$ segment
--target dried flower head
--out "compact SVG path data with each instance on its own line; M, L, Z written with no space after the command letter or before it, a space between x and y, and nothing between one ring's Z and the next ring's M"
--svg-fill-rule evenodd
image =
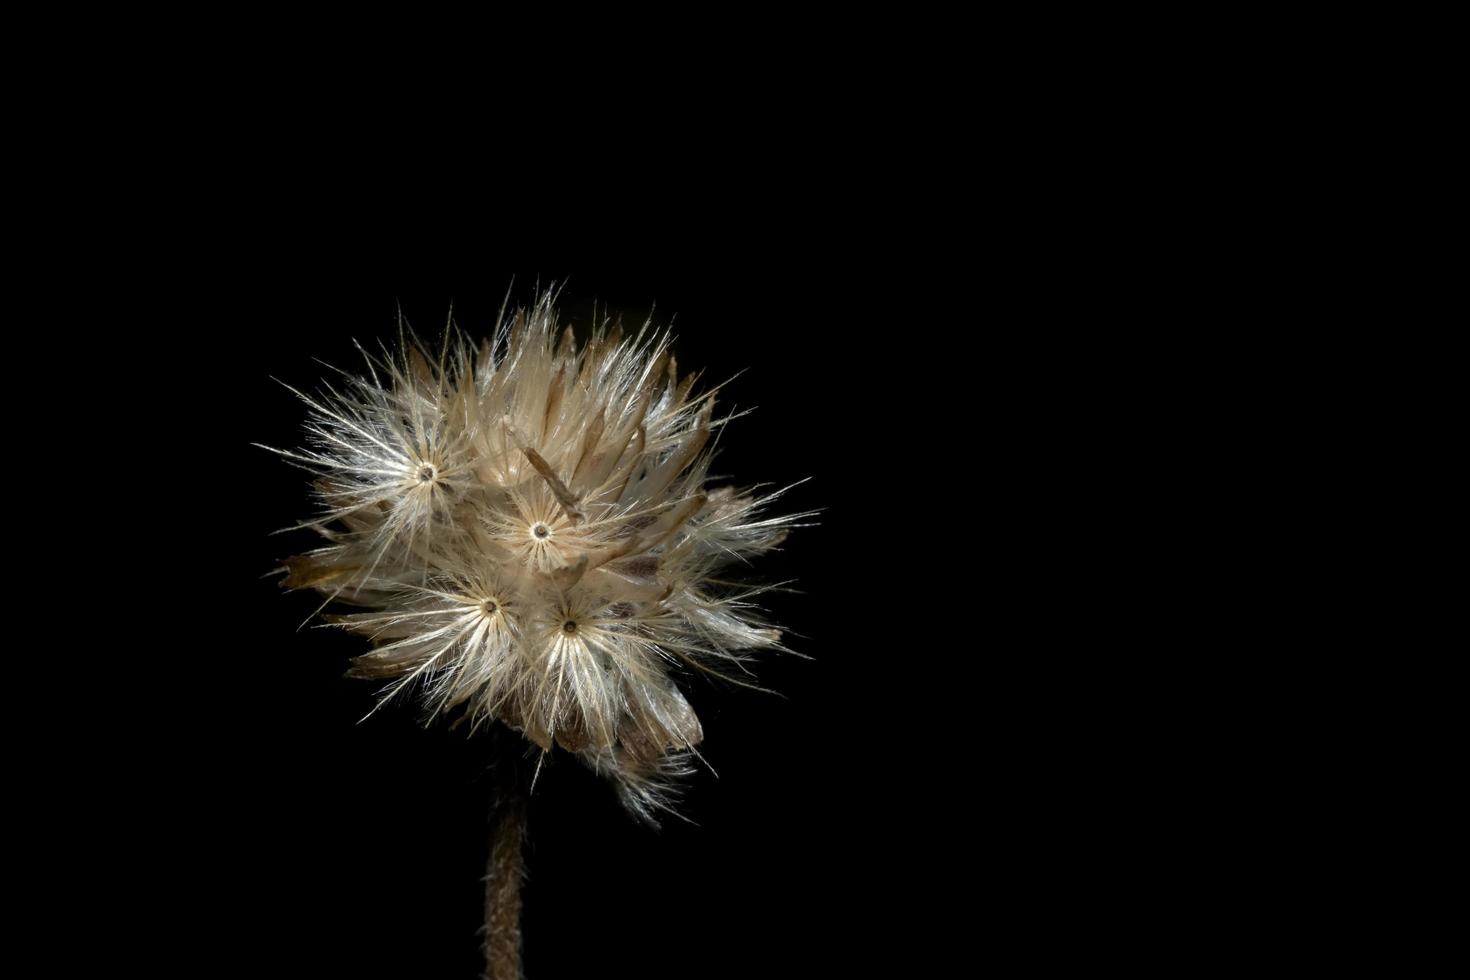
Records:
M700 722L671 675L681 665L727 677L757 648L785 649L749 602L762 588L741 588L723 574L728 566L775 547L802 515L766 517L762 508L780 494L705 487L714 434L730 419L714 417L714 391L694 395L695 375L680 376L667 336L647 324L630 340L604 322L581 347L569 327L560 330L550 294L498 324L493 337L476 348L451 329L434 355L408 335L397 352L367 357L367 377L349 377L315 397L296 392L310 408L308 448L275 452L312 471L323 511L308 523L326 543L286 562L286 587L311 589L361 610L327 619L370 638L375 649L355 659L353 675L390 680L380 702L413 687L432 717L450 712L473 728L498 719L546 752L558 744L616 783L626 804L645 819L667 804L668 777L684 770L702 737Z

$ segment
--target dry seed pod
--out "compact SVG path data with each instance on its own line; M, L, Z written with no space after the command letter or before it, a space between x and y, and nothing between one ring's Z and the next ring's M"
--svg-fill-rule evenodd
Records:
M714 391L696 395L693 376L681 377L666 336L647 325L632 339L600 326L584 346L560 326L549 293L498 326L492 338L475 348L451 331L433 354L408 337L397 354L367 355L367 375L327 383L319 396L296 392L310 408L307 448L274 451L315 473L321 513L306 523L324 538L320 547L286 561L286 587L310 588L354 610L328 619L370 639L374 649L356 659L353 675L390 681L382 700L411 689L434 717L452 714L473 728L498 719L545 752L559 745L614 781L629 809L648 820L668 804L668 789L702 739L702 726L672 677L680 665L727 676L742 674L749 651L785 647L748 601L761 589L733 590L722 570L776 546L804 514L771 517L763 509L779 495L705 488L713 433L728 420L714 415Z

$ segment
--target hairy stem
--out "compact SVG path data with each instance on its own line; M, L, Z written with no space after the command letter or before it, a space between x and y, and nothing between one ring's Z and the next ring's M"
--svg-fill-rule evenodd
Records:
M523 876L523 844L526 822L526 802L518 787L507 792L493 811L494 824L485 880L485 950L488 980L521 980L521 887Z
M524 873L523 850L526 822L526 801L517 781L511 779L511 785L492 808L493 825L485 882L485 951L488 980L522 980L521 959L521 887Z

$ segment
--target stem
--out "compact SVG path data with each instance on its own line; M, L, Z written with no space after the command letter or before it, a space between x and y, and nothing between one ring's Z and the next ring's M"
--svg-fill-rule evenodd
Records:
M526 822L526 801L517 781L512 778L510 787L492 811L494 823L485 881L485 951L488 980L522 980L521 963L521 887L523 876L523 846Z

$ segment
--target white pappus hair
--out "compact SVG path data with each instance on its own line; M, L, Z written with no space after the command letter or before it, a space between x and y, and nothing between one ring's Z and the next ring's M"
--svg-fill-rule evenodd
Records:
M614 781L630 810L648 820L668 805L669 778L684 772L702 737L701 723L674 681L676 668L689 667L735 680L753 649L786 649L749 600L769 586L745 587L726 576L731 566L775 547L805 514L767 516L763 509L782 493L705 487L715 438L730 418L714 416L714 391L694 394L696 375L681 376L667 335L647 324L632 338L603 322L581 346L570 328L560 329L551 293L499 322L492 337L476 347L451 327L434 354L408 334L396 353L366 354L366 376L344 375L314 396L292 389L309 407L306 448L272 451L313 472L321 513L305 523L325 540L319 547L285 561L285 587L313 589L356 610L327 620L370 638L375 649L354 659L353 676L388 679L380 704L401 690L415 689L431 718L449 713L474 727L500 720L546 753L559 745Z

